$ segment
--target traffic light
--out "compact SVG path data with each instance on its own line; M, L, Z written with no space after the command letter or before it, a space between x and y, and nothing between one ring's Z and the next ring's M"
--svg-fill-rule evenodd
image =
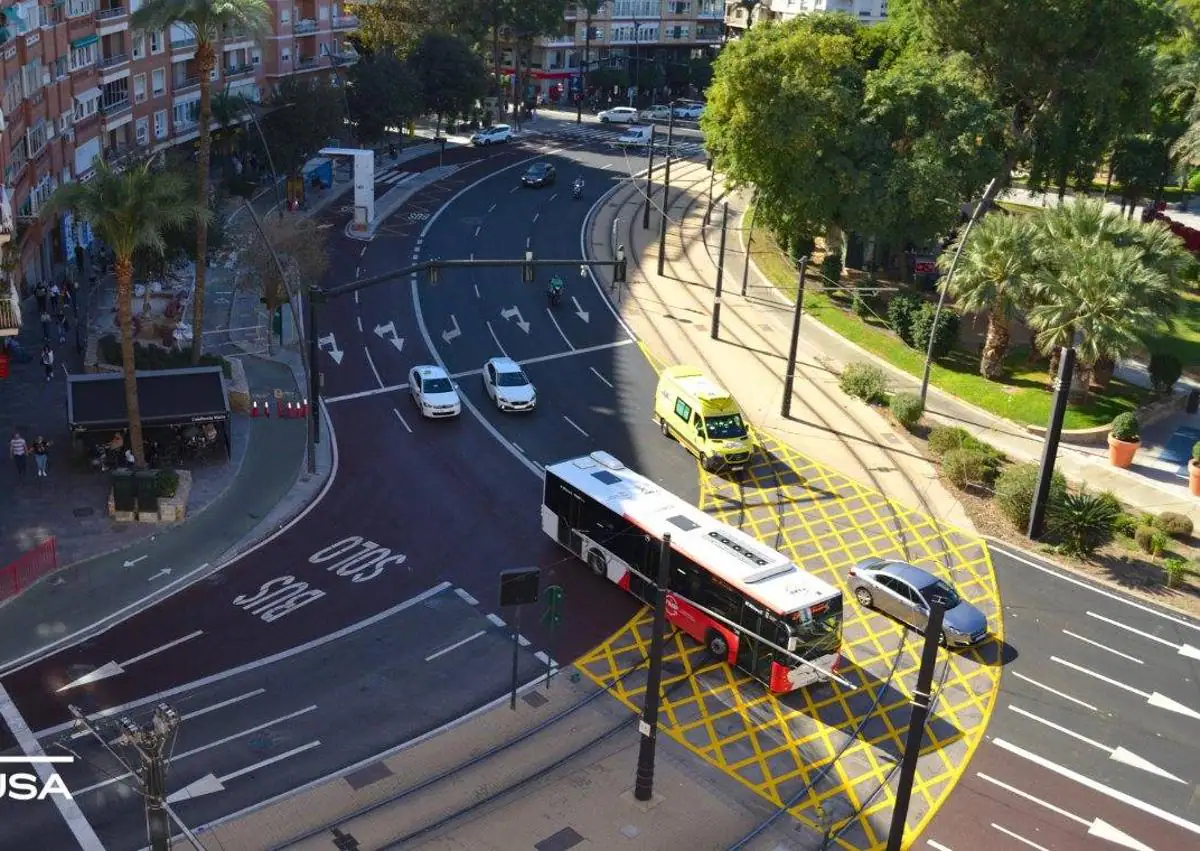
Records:
M625 283L627 280L627 264L624 247L622 244L617 250L616 259L614 265L614 283Z
M431 261L428 265L427 268L430 284L438 285L440 278L440 266L435 262Z
M524 261L522 264L522 280L526 283L533 283L535 279L534 255L532 249L526 249L524 256Z

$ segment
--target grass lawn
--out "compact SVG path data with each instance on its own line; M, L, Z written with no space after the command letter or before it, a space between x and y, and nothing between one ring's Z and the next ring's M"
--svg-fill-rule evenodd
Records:
M956 350L932 367L931 378L933 385L991 413L1019 423L1045 426L1048 420L1052 398L1049 392L1045 361L1030 363L1024 349L1009 354L1005 378L997 381L986 380L979 373L978 355ZM905 345L875 317L862 318L844 309L825 293L806 291L805 310L836 333L918 379L923 372L924 354ZM1114 380L1105 394L1094 393L1085 407L1068 407L1064 428L1079 429L1109 424L1117 414L1135 409L1149 400L1149 391ZM796 290L796 272L767 230L754 227L755 260L760 270L782 291L794 299ZM1198 316L1192 360L1183 363L1200 363L1200 320Z
M1200 290L1184 293L1184 309L1177 321L1175 329L1172 335L1159 340L1155 344L1155 350L1175 355L1183 365L1186 372L1195 377L1200 377Z

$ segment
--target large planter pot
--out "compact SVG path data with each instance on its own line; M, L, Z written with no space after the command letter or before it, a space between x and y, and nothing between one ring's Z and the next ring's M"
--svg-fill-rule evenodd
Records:
M1192 495L1200 497L1200 463L1194 460L1189 462L1188 469L1189 490Z
M1120 468L1127 468L1131 466L1135 455L1140 445L1140 440L1134 441L1127 441L1116 439L1110 433L1108 440L1110 464Z

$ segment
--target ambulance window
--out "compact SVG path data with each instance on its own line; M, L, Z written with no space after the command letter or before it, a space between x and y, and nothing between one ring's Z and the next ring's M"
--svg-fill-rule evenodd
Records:
M690 419L692 411L690 407L680 398L676 400L675 409L675 413L680 419L686 423Z
M693 426L698 434L703 436L704 432L704 424L699 412L693 416Z

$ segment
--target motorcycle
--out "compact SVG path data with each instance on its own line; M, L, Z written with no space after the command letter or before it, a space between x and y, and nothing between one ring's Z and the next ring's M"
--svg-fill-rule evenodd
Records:
M557 276L551 280L547 290L547 295L551 305L556 306L561 302L564 290L564 282Z
M583 187L584 185L582 181L578 180L573 184L572 194L574 199L578 200L582 197Z

